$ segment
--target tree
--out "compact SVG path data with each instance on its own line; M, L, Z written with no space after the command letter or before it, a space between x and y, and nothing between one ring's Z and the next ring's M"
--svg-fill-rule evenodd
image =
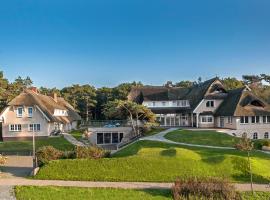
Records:
M115 101L108 102L104 109L104 115L108 117L109 118L123 119L127 119L131 122L133 131L136 136L140 135L139 130L139 120L144 121L148 123L153 123L157 120L156 119L155 115L151 110L144 106L131 101L125 100L127 101L119 100L113 100Z
M123 100L127 100L127 97L129 93L133 87L140 87L144 85L140 82L135 82L135 81L131 83L123 83L112 89L113 98L116 99Z
M61 91L58 89L54 87L55 88L52 88L40 87L39 90L40 93L44 95L50 95L54 93L55 93L59 96L61 96Z
M2 109L6 106L8 97L8 91L7 91L9 83L7 79L3 77L5 76L4 75L2 71L0 71L0 111L2 111Z
M102 111L103 110L105 105L110 101L112 101L114 100L112 92L113 88L103 87L96 90L96 102L97 102L95 107L93 111L94 115L95 115L95 119L105 119L105 116Z
M182 81L175 83L175 87L188 88L193 86L194 84L194 82L187 80L183 81Z
M247 152L249 168L250 178L251 187L251 191L254 192L253 187L253 178L251 162L250 158L250 154L254 147L253 143L252 142L247 136L247 134L243 134L242 138L241 139L238 144L235 145L236 149L238 149L238 150Z
M70 87L66 87L61 90L61 93L64 98L76 109L77 109L82 117L87 120L90 118L90 112L93 107L95 107L96 103L95 96L96 98L96 92L95 88L89 85L81 85L75 84L77 85L73 85Z
M242 77L245 84L250 86L251 87L259 87L263 84L261 83L262 79L261 76L255 75L243 75Z
M226 79L225 77L222 81L225 88L225 89L230 90L239 88L244 87L244 82L237 79L233 77L227 77Z

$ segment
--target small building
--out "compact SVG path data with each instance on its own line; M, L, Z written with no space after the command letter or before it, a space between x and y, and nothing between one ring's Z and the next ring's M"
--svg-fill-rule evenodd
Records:
M170 127L183 127L206 128L226 128L231 135L240 136L246 134L253 139L268 139L270 132L270 106L265 102L254 94L249 87L245 87L232 90L226 90L221 81L217 78L213 78L202 83L196 84L190 87L186 88L159 86L146 86L138 88L133 88L129 94L128 99L144 105L152 110L156 115L161 126Z
M33 88L25 90L19 95L13 99L3 111L0 116L2 127L1 139L5 141L8 140L17 140L30 139L34 131L37 137L48 137L56 132L60 132L69 131L73 129L76 129L81 118L75 109L66 101L62 98L58 97L55 93L51 96L47 96L39 93L36 88Z

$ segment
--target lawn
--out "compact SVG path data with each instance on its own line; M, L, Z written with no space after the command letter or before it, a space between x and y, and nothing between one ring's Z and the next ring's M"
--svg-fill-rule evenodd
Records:
M32 141L7 141L5 142L0 142L0 152L31 152L33 147L32 146ZM51 137L53 138L49 138L36 140L36 147L37 149L43 146L47 146L49 145L54 147L60 150L71 150L75 147L65 139L62 137Z
M15 189L15 193L18 200L60 200L58 199L71 200L77 199L84 200L127 200L125 199L134 200L140 199L147 200L172 200L172 195L170 190L156 190L152 189L142 190L135 190L115 189L105 188L107 189L95 188L82 188L60 187L48 187L26 186L17 186ZM250 193L242 193L243 200L263 200L270 199L270 193L264 192L256 192L254 196Z
M166 200L172 199L170 190L135 190L113 189L106 188L106 189L97 188L91 189L85 188L55 187L42 187L28 186L26 187L15 187L15 193L18 200L58 200L62 199L67 200L105 200L103 199L110 200L127 200L125 199L134 200L140 199L147 200Z
M70 132L71 135L78 140L81 140L82 138L83 130L74 130Z
M151 136L159 133L165 130L166 130L166 128L160 127L155 127L157 128L152 128L151 130L144 133L145 136Z
M229 179L230 181L241 182L249 182L249 175L246 173L247 165L245 153L234 150L226 150L191 147L186 147L182 146L150 141L140 141L133 144L114 155L113 158L107 158L96 160L87 159L77 160L63 160L53 161L41 168L38 174L35 178L38 179L65 180L105 181L118 181L169 182L173 181L178 177L184 178L192 176L201 177L220 177ZM252 165L254 172L254 181L258 183L269 183L270 179L270 155L258 152L252 152Z
M199 131L181 130L177 130L169 133L165 136L165 138L176 142L205 145L215 146L228 147L233 147L239 140L239 138L234 137L227 134L214 131Z

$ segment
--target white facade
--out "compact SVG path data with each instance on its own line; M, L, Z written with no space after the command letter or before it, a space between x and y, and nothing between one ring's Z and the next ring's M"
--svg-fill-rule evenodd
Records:
M177 100L173 101L145 101L144 100L143 105L150 108L159 108L164 107L162 108L177 107L190 107L190 104L188 100Z

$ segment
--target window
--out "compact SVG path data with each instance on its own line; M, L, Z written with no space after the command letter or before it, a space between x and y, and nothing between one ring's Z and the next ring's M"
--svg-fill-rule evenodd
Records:
M270 123L270 116L263 116L263 123Z
M103 133L97 133L97 144L103 144L104 143L103 138Z
M17 117L22 117L23 113L23 108L22 107L18 107L17 110Z
M258 133L255 132L253 135L253 139L255 140L258 139Z
M264 137L265 139L269 139L269 133L267 132L265 132Z
M14 132L19 132L23 129L22 128L21 124L13 124L9 125L9 131Z
M118 133L112 133L112 143L118 143L119 141L119 137Z
M255 123L260 123L260 117L258 116L252 116L251 118L251 122L254 124Z
M166 102L162 102L162 106L166 106Z
M28 130L31 131L39 132L41 129L41 125L39 124L29 124L28 126Z
M204 123L212 123L213 121L213 117L211 116L202 116L201 118L201 122Z
M121 142L124 136L124 134L122 133L115 132L111 133L97 133L97 144L116 144Z
M214 101L210 100L212 101L207 101L206 103L206 107L214 107Z
M28 117L32 118L33 116L33 109L34 108L30 107L28 109Z
M240 121L241 124L248 124L249 122L249 117L247 116L241 116Z
M226 119L228 119L228 124L232 124L232 117L230 116Z
M156 102L152 102L154 108L156 106Z

